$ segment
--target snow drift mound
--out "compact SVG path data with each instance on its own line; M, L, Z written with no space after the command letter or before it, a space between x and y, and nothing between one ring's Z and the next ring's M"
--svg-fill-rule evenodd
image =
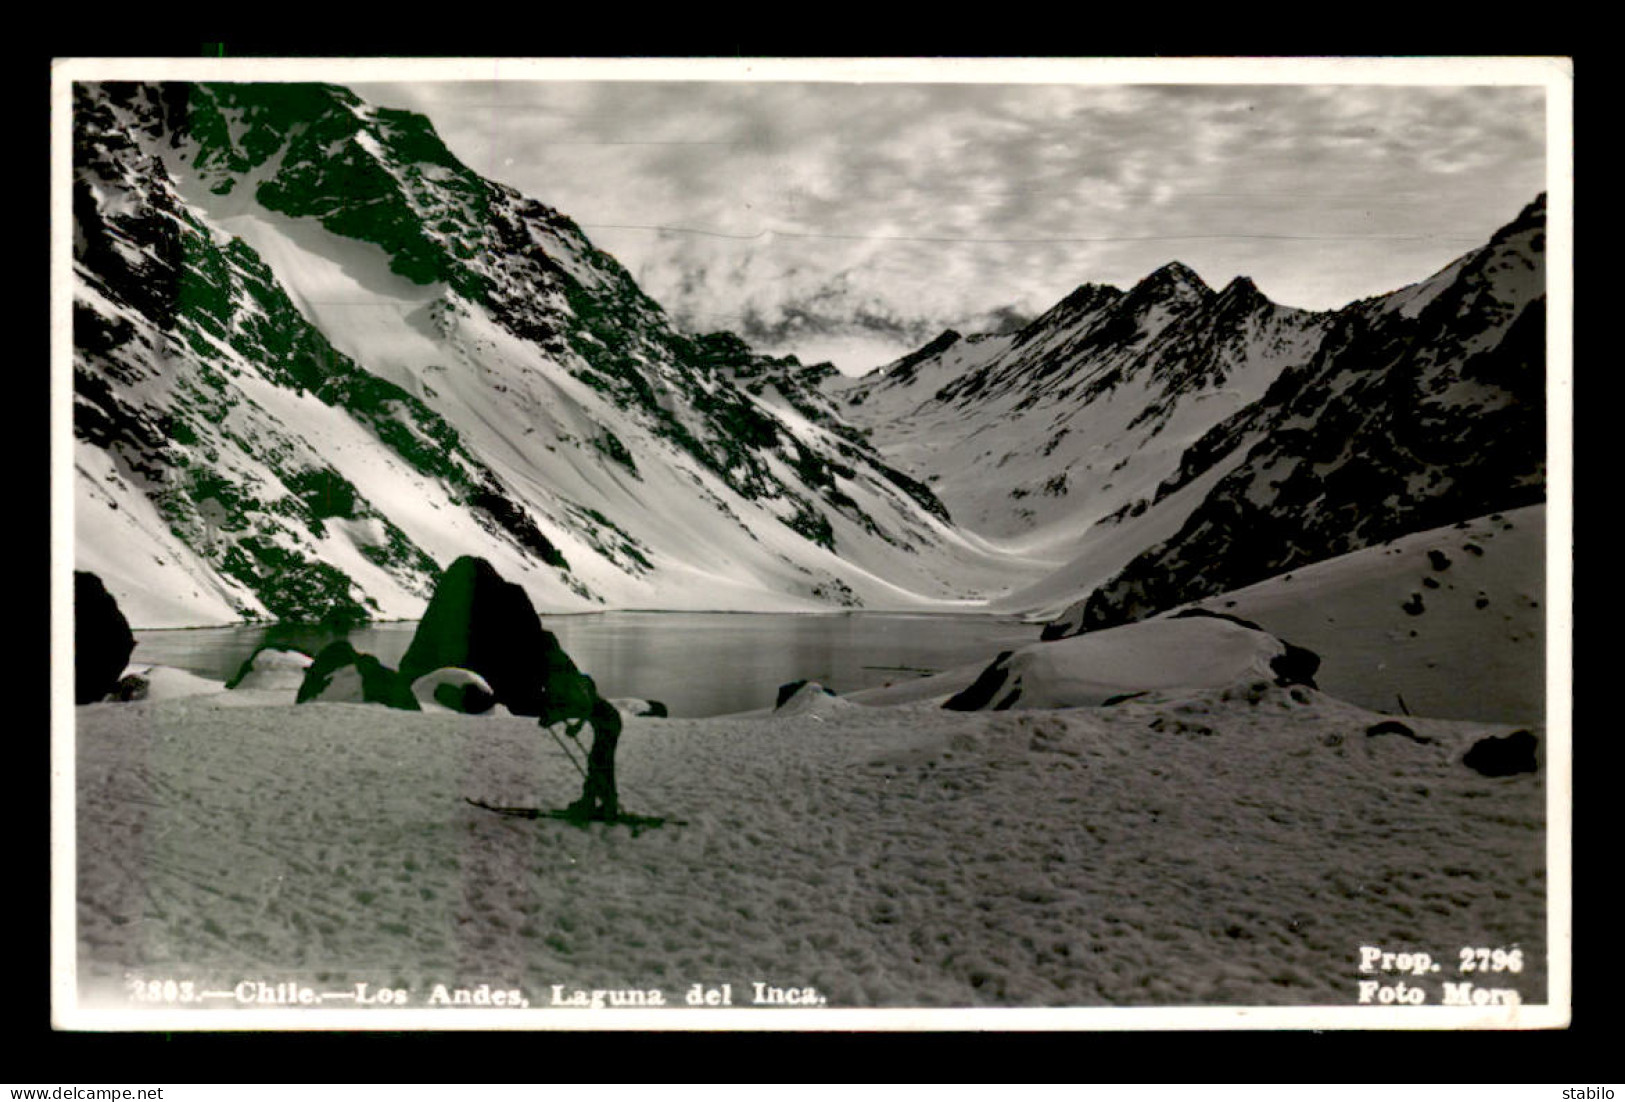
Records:
M820 717L844 712L860 706L843 699L818 682L809 680L781 687L779 702L773 714L778 717Z
M943 705L954 710L1093 707L1156 690L1200 690L1244 682L1309 683L1319 658L1263 631L1231 619L1208 615L1148 621L1050 642L1043 642L1001 655L967 688Z

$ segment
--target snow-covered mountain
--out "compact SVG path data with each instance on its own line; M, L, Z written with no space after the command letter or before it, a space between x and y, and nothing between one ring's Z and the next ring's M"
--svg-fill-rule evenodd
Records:
M911 355L856 381L829 380L826 384L851 419L873 430L873 438L890 460L918 474L929 469L931 484L959 522L975 531L1041 552L1067 552L1082 531L1144 513L1160 483L1175 472L1184 453L1211 428L1262 396L1283 369L1306 358L1321 337L1323 318L1270 303L1244 278L1215 293L1189 268L1173 262L1128 290L1086 283L1028 325L1011 334L963 336L951 329Z
M1164 501L1222 471L1174 533L1149 546L1066 614L1084 629L1131 621L1180 603L1234 590L1288 570L1415 533L1545 501L1546 455L1545 199L1542 195L1481 248L1419 284L1336 311L1315 354L1284 372L1261 399L1215 427L1183 457L1178 475L1157 489Z
M1243 276L1216 292L1184 265L1168 264L1128 291L1087 283L1014 335L963 335L950 330L914 353L856 381L829 377L821 384L890 461L927 481L959 522L1015 551L1050 559L1054 568L1035 584L1014 586L993 605L1004 610L1054 613L1073 604L1050 630L1051 637L1128 621L1402 535L1541 501L1544 496L1544 195L1486 244L1418 284L1332 312L1311 313L1275 305Z
M74 85L74 398L77 566L100 574L138 627L260 618L352 620L419 615L438 567L465 553L484 556L546 608L915 606L974 599L1004 589L1022 567L958 531L931 490L881 459L816 388L818 370L757 356L730 334L689 337L563 214L472 173L448 152L422 116L372 107L341 87L304 84L105 84Z
M757 353L733 333L687 334L563 214L467 170L419 115L374 107L330 84L76 84L73 201L76 566L99 574L138 628L259 618L356 620L420 615L437 568L466 553L484 557L546 609L663 608L980 607L1061 616L1051 635L1128 621L1395 537L1537 502L1544 496L1544 198L1485 245L1417 285L1330 313L1275 305L1244 277L1216 290L1175 262L1126 291L1087 283L1033 321L966 336L952 330L864 379Z

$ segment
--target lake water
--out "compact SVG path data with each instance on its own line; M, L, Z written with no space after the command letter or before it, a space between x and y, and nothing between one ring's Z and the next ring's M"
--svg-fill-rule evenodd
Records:
M578 667L593 677L602 696L661 700L675 717L702 717L773 707L779 685L807 677L842 693L882 686L963 665L990 662L998 652L1038 641L1040 625L986 616L875 613L789 614L613 612L542 618ZM309 626L280 624L135 632L137 643L131 662L169 665L224 682L261 645L276 642L312 653L346 635ZM353 646L396 667L416 631L416 621L369 625L347 634Z

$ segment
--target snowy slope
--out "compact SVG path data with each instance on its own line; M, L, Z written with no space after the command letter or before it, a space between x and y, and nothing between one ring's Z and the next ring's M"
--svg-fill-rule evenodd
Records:
M753 356L678 333L612 258L595 250L567 217L472 174L450 156L421 117L372 108L344 90L320 85L79 85L76 90L76 420L81 554L143 627L270 617L355 619L417 615L437 565L465 552L484 555L547 608L636 607L715 608L924 607L976 601L1040 570L960 534L927 488L888 465L846 424L739 384Z
M1544 688L1547 599L1544 585L1546 544L1545 506L1539 504L1415 534L1296 570L1194 605L1237 616L1319 654L1323 660L1315 682L1328 693L1375 710L1522 724L1542 724L1546 713Z

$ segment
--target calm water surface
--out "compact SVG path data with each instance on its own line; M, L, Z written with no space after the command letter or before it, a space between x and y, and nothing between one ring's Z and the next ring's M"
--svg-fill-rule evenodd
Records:
M614 612L542 618L578 667L593 677L602 695L664 701L673 716L700 717L772 707L779 685L802 678L814 679L842 693L880 686L968 664L989 662L999 651L1037 642L1041 626L987 616L872 613L809 614L665 613ZM256 648L269 642L293 646L311 653L346 635L303 625L262 625L135 632L137 643L132 661L175 666L216 680L228 680ZM416 621L373 625L347 633L352 645L391 666L397 666L417 627Z

